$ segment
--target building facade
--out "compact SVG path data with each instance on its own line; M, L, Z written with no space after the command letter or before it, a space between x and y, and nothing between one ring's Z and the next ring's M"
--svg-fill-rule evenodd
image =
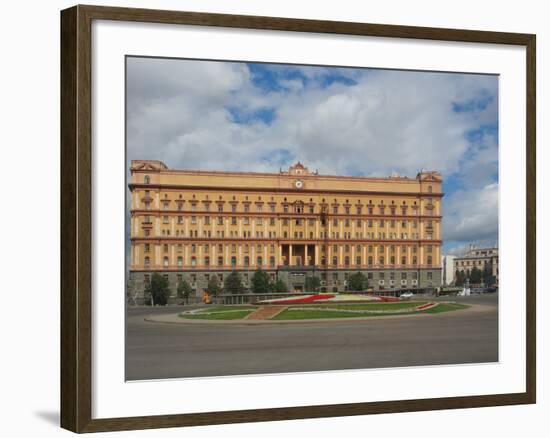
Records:
M442 279L441 285L445 286L454 283L455 271L456 271L454 262L456 257L452 255L444 255L441 262L442 264L442 274L441 281Z
M483 272L485 268L488 268L494 278L497 285L499 281L499 264L498 247L481 248L477 248L473 245L470 245L470 248L465 255L455 258L454 263L454 271L466 272L468 275L474 267L476 267Z
M129 186L131 201L130 235L131 246L128 288L133 295L142 297L145 286L154 271L165 275L174 294L179 281L186 279L200 296L204 290L211 276L216 274L221 281L233 270L240 272L246 288L254 271L260 268L269 273L271 280L282 279L292 292L304 291L305 277L310 276L320 277L322 291L346 291L348 276L359 271L368 276L370 288L379 289L436 287L441 283L441 175L437 172L422 171L414 178L396 176L381 178L320 175L299 163L278 173L173 170L160 161L132 160Z

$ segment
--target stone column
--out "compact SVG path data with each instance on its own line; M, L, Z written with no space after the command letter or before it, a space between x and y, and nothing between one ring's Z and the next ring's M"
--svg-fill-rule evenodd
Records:
M292 244L289 244L289 266L293 265L292 264Z
M319 255L320 249L319 245L316 244L314 248L315 253L314 254L314 262L315 266L319 266Z

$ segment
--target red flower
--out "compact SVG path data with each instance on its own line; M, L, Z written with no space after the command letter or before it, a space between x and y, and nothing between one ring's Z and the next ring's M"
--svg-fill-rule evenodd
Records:
M289 304L308 303L327 299L334 298L335 295L314 295L310 296L295 298L291 298L284 300L278 300L273 303L280 304Z

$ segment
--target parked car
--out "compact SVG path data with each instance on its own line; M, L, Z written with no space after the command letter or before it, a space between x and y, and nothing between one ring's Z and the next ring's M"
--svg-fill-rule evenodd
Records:
M400 295L400 298L408 299L412 297L413 297L413 293L411 292L405 292Z

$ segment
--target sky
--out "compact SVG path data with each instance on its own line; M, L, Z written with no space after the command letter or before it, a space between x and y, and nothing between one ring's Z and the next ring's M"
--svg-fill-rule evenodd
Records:
M461 254L471 243L481 246L498 244L498 76L490 75L293 65L128 57L127 63L127 159L159 159L171 168L277 172L298 161L323 175L388 176L394 173L414 177L420 169L441 171L443 177L443 237L445 254Z

